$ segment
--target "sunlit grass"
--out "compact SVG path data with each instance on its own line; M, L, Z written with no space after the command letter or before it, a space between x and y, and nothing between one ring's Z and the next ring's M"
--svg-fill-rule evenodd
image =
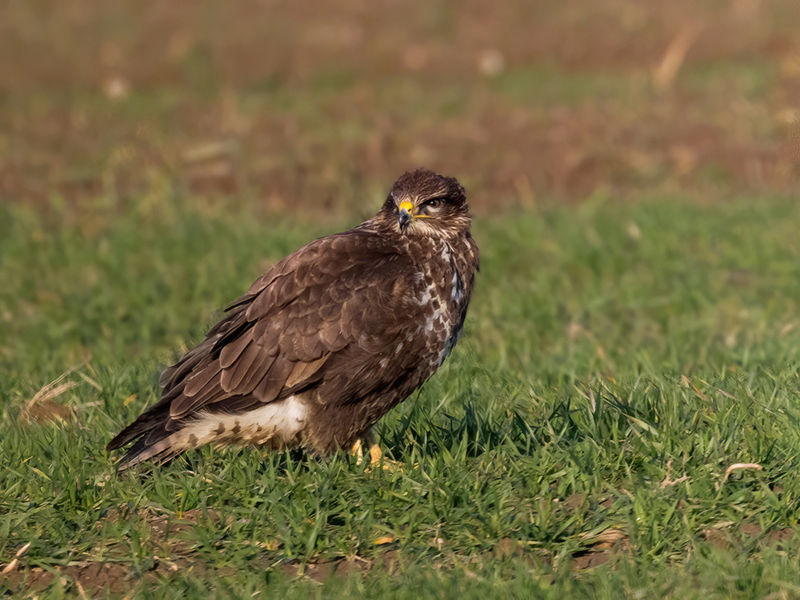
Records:
M800 485L794 475L800 452L800 244L797 240L800 207L787 201L746 199L712 207L654 198L633 207L596 200L578 208L553 208L477 221L475 229L483 260L464 338L448 362L428 384L378 425L383 445L402 471L368 471L344 454L325 461L290 453L203 449L164 467L117 477L104 446L111 435L156 398L155 377L161 366L200 338L224 304L237 296L266 267L309 239L350 225L341 223L278 223L241 212L193 207L177 200L121 214L64 215L60 226L26 208L2 208L0 238L0 562L7 563L21 546L31 541L18 572L33 575L32 568L57 569L99 561L122 565L139 592L245 596L261 588L286 597L368 597L515 596L596 596L751 597L799 589L797 523ZM50 400L70 407L75 418L37 424L25 406L41 387L74 367L67 379L78 384ZM77 592L67 569L64 582L50 581L40 598ZM26 588L21 576L0 582L9 592ZM756 463L727 477L724 471L734 463ZM583 571L588 556L605 564ZM315 577L322 563L335 573Z

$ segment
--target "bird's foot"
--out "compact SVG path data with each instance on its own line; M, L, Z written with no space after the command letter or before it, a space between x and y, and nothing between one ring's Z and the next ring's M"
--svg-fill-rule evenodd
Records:
M374 443L369 447L370 463L368 469L377 467L391 472L402 471L403 469L403 464L397 461L392 460L385 456L384 455L378 443Z
M369 471L376 467L388 471L397 471L402 470L402 464L385 457L378 443L372 443L368 449L369 455L369 464L365 470ZM357 457L357 464L361 464L365 461L364 442L360 439L353 444L350 454Z

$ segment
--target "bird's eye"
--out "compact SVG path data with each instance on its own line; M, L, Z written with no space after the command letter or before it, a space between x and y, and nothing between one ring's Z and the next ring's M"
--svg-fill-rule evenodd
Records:
M432 198L422 203L421 207L426 208L438 208L444 203L445 199L443 198Z

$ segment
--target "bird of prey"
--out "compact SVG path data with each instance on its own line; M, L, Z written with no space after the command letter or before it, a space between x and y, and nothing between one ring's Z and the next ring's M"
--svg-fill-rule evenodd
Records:
M247 292L227 308L225 317L211 328L203 341L160 375L161 398L107 444L110 451L132 443L118 465L123 469L149 459L161 463L202 444L254 444L276 449L298 447L324 456L342 448L363 448L376 421L423 384L443 362L453 348L462 329L479 260L477 245L470 233L471 218L464 189L456 179L421 169L400 176L377 215L351 230L314 240L280 261L254 282ZM373 445L369 452L373 461L380 460L380 449Z

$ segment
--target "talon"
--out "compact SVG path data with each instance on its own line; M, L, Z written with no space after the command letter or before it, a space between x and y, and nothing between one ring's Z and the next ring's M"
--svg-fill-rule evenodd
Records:
M365 471L369 471L378 466L384 470L393 471L397 471L402 469L402 464L385 457L378 443L373 441L374 437L369 431L364 438L360 438L353 443L350 450L351 456L357 457L356 464L361 465L365 459L365 448L369 443L369 464L365 467Z
M363 445L361 439L358 439L352 446L350 452L351 456L354 456L358 457L358 461L359 465L364 455L363 449Z
M370 464L374 466L375 465L380 463L383 457L382 451L380 447L376 442L370 446L369 450L370 458Z
M380 447L377 443L373 443L369 448L370 460L370 467L374 467L379 465L384 470L395 472L403 469L403 464L385 457Z

